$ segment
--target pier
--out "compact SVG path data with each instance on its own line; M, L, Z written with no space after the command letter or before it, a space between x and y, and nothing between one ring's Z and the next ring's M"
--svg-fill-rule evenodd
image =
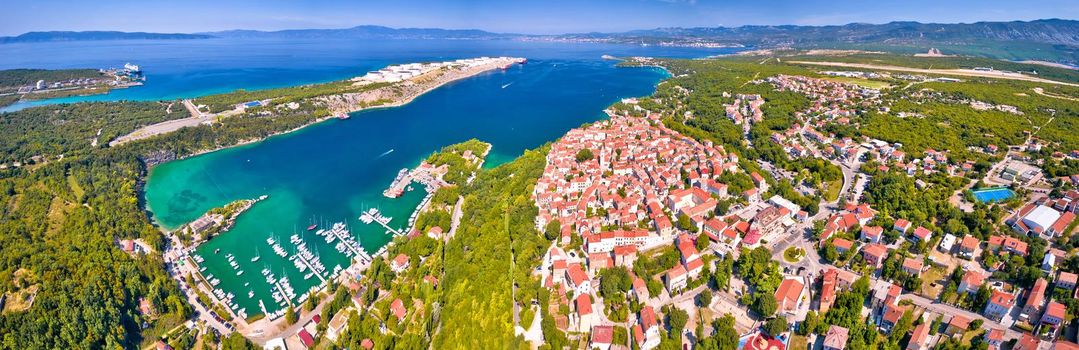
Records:
M389 187L383 193L383 195L389 198L396 198L402 195L408 186L412 181L412 176L407 168L402 168Z
M314 268L314 265L309 262L305 259L298 253L297 254L293 256L299 261L308 267L309 270L324 283L327 281L325 277Z
M280 280L274 282L274 288L276 288L278 292L284 300L289 306L296 307L293 303L291 298L286 294L284 289L281 285L281 284Z

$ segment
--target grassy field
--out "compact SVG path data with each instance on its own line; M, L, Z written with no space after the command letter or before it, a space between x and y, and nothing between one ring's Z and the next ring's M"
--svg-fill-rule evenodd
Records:
M784 258L787 262L792 263L796 263L802 259L805 255L805 251L800 248L794 247L788 247L784 252Z
M846 77L827 77L822 79L836 82L853 84L872 89L882 89L889 88L892 86L886 82L866 79Z
M826 183L825 192L824 190L823 196L826 201L834 201L838 199L840 190L842 189L843 181L842 179L833 181Z
M796 335L792 335L789 344L789 349L794 350L799 350L808 349L808 342L807 337L803 336Z
M933 299L935 300L939 295L944 286L939 283L947 274L947 271L939 267L933 267L922 274L922 280L923 282L919 294L927 298ZM932 285L936 282L936 286Z

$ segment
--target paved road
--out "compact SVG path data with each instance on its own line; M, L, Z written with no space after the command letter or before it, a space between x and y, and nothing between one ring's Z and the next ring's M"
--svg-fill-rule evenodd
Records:
M215 115L205 115L198 111L190 100L184 100L184 105L192 115L191 117L166 121L150 125L145 126L119 138L109 142L110 147L125 143L175 131L185 127L193 127L212 120Z
M933 74L1004 79L1009 80L1017 80L1071 86L1079 86L1078 84L1057 81L1027 76L1017 73L1007 73L999 71L978 71L967 69L927 69L885 65L863 64L856 63L830 62L789 61L789 63L824 66L843 67L909 72L927 74Z
M929 311L939 314L950 315L962 315L972 320L977 319L982 319L984 323L983 328L1005 329L1005 339L1017 339L1021 337L1022 333L993 320L988 319L977 313L950 305L936 302L927 298L914 294L903 294L898 298L901 300L909 300L914 304ZM1018 313L1018 308L1013 308L1012 314Z

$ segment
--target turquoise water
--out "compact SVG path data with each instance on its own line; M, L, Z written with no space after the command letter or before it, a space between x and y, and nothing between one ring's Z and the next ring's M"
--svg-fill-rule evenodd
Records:
M995 188L985 188L974 190L973 194L976 199L981 202L997 202L1009 199L1015 196L1015 193L1007 187L997 187Z
M299 295L319 282L317 278L306 280L290 261L274 255L265 238L273 237L292 253L289 235L300 233L330 271L336 264L346 268L349 260L321 238L303 230L312 222L346 222L368 252L373 253L392 239L380 226L362 224L357 217L363 210L375 206L392 219L390 227L403 227L424 194L420 186L399 199L388 199L380 195L401 168L414 166L431 153L446 145L476 138L494 144L486 166L499 164L563 135L570 128L603 118L602 109L619 98L650 94L666 73L652 68L615 68L615 62L599 59L603 54L699 57L730 51L585 44L530 43L506 41L352 41L338 40L244 41L216 39L184 41L91 42L0 45L0 51L15 55L0 55L0 68L26 67L37 68L98 67L117 66L129 61L144 66L148 78L145 86L115 91L106 95L51 100L13 106L21 109L35 104L95 100L154 100L197 96L242 88L253 89L329 81L351 77L388 64L485 56L516 56L529 58L528 64L505 71L491 72L443 86L402 107L353 113L350 120L332 120L260 142L159 165L151 169L144 196L153 221L170 230L189 222L211 209L236 200L269 196L239 217L234 228L197 248L197 253L205 258L206 272L221 280L220 289L235 294L235 301L251 315L259 314L258 300L262 300L271 312L278 308L260 271L266 267L279 277L286 274ZM238 277L224 256L233 253L244 274ZM257 263L249 262L256 254L262 257Z
M551 43L507 41L432 40L266 39L209 39L205 40L162 40L25 43L0 45L0 69L25 68L97 68L120 67L126 62L140 64L147 78L145 86L114 90L108 94L23 102L0 109L8 111L45 104L87 101L140 100L156 100L192 97L243 89L261 89L331 81L348 78L392 64L474 57L511 55L537 59L575 59L598 60L604 53L618 56L649 55L668 57L698 57L733 52L728 49L667 48L618 45Z

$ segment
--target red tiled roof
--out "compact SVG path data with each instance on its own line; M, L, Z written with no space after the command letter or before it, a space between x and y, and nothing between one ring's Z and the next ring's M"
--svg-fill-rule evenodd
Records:
M954 327L961 330L967 330L971 321L970 319L962 315L958 315L953 316L949 321L948 326L950 327Z
M962 281L966 283L966 284L975 288L979 287L983 284L985 277L983 274L973 271L966 271L962 277Z
M1076 284L1079 279L1079 275L1072 273L1062 271L1058 273L1057 282L1062 282L1072 284Z
M644 343L645 339L641 326L642 325L636 324L634 325L633 326L633 336L636 341L639 345Z
M981 241L971 235L966 235L962 240L960 246L962 250L970 251L974 251L980 243Z
M1071 212L1065 212L1051 227L1053 231L1059 233L1063 233L1064 229L1075 219L1076 215Z
M397 298L391 304L391 312L397 317L400 322L405 316L407 311L404 306L404 305L401 299Z
M794 310L799 302L798 298L799 298L803 290L804 284L800 281L796 279L784 279L776 290L775 297L780 310Z
M575 301L577 309L577 313L580 315L588 315L592 314L593 310L592 305L592 301L590 295L586 294L582 294L577 297Z
M880 258L884 256L887 252L887 248L883 245L879 244L869 244L862 248L862 252L869 255Z
M684 266L680 264L679 264L668 270L667 274L669 279L674 278L676 278L685 275L687 272Z
M596 326L592 328L591 342L594 344L611 344L613 339L613 326Z
M1062 304L1056 301L1050 301L1046 308L1045 315L1048 316L1063 320L1066 314L1066 307Z
M1044 300L1044 294L1047 287L1048 282L1042 278L1038 278L1031 289L1027 300L1024 306L1030 307L1034 307L1036 308L1041 306Z
M305 329L301 329L298 335L305 346L309 348L315 344L314 340L311 334Z
M403 254L399 254L394 258L393 262L395 266L399 267L403 266L409 262L409 257L406 255L402 253Z
M1024 333L1021 339L1017 342L1013 348L1013 350L1037 350L1040 342L1037 338L1028 333Z
M906 310L906 308L901 306L895 305L888 305L883 316L883 320L895 324L901 318L903 314Z
M1015 301L1015 297L1014 295L997 290L993 290L990 299L990 303L1007 308L1013 307Z
M575 263L568 266L567 272L574 286L578 286L582 283L588 280L588 276L584 271L580 264Z
M918 271L920 272L923 266L923 262L921 260L909 258L904 258L903 269L914 271Z
M853 244L854 243L850 241L845 239L839 238L835 238L832 242L833 246L838 249L846 250L850 250Z
M924 345L926 342L929 336L930 327L928 323L922 323L914 328L913 332L909 341L910 344Z
M640 312L639 319L640 324L642 328L646 330L652 327L657 326L657 321L656 316L654 310L651 306L644 306Z
M915 229L913 235L919 238L920 239L924 239L931 234L931 231L921 226L920 226Z

